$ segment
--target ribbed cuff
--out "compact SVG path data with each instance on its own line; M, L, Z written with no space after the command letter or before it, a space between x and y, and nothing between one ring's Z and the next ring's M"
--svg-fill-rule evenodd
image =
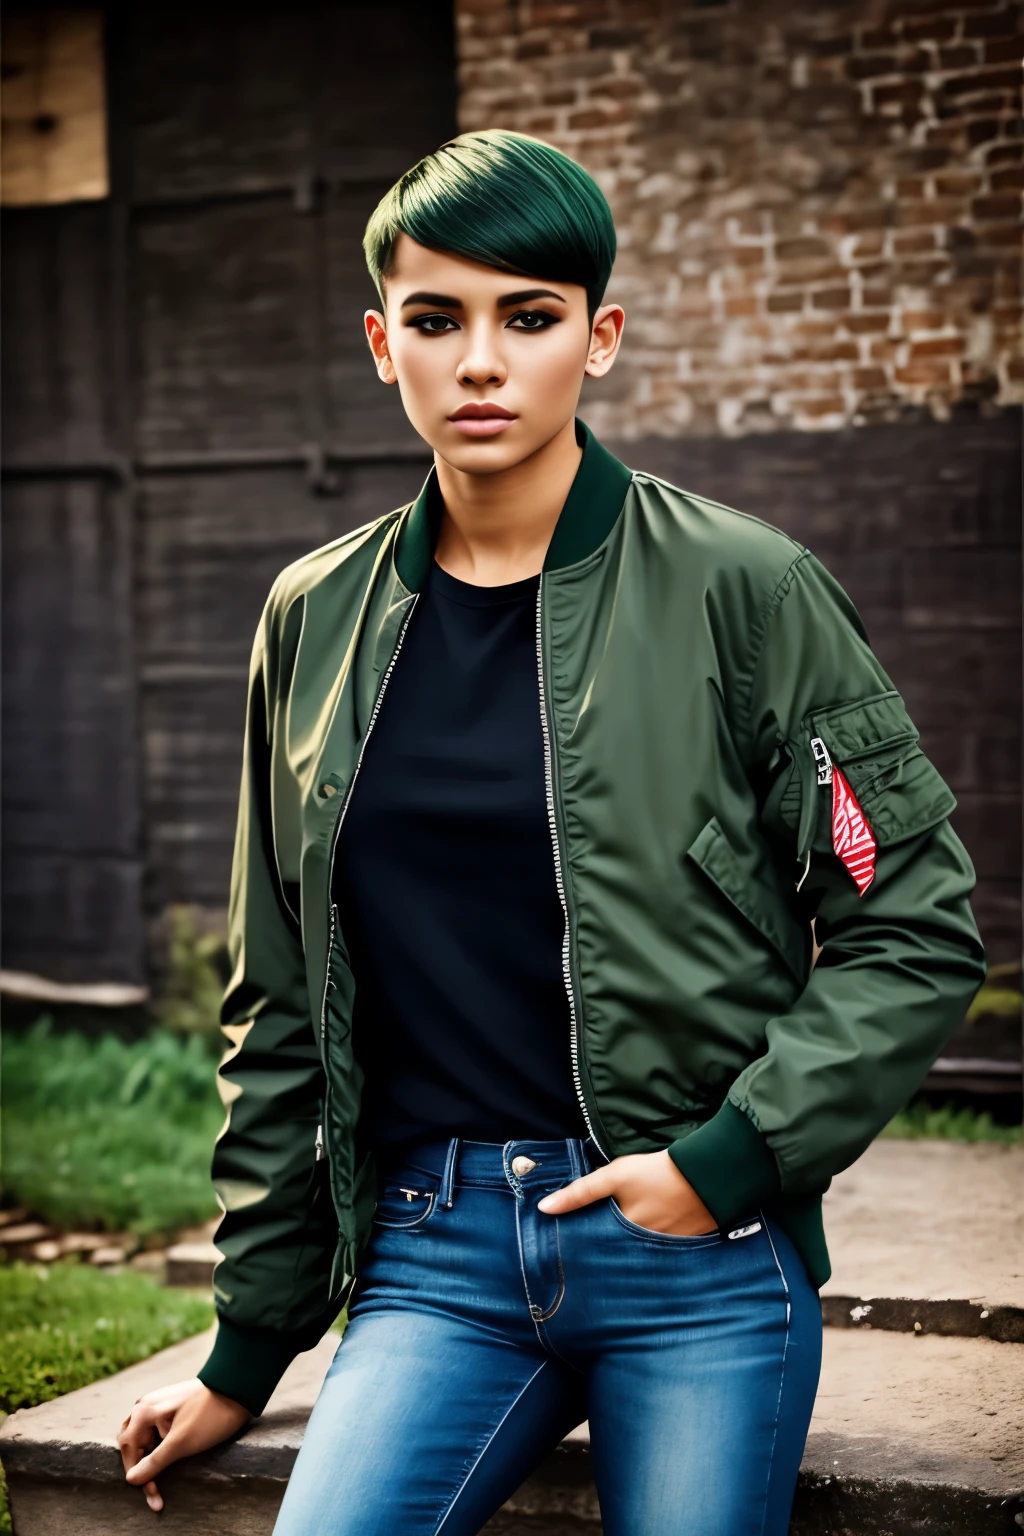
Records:
M727 1099L714 1117L688 1136L672 1143L668 1148L669 1155L721 1227L729 1225L781 1193L781 1182L776 1160L767 1142L745 1113Z
M307 1330L289 1331L239 1326L220 1315L217 1334L209 1357L198 1373L198 1379L210 1389L237 1402L255 1417L260 1415L285 1371L297 1354L312 1347L318 1341Z

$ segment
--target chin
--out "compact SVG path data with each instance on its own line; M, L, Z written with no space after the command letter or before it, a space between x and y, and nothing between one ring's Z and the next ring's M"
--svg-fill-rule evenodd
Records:
M508 470L528 457L541 446L542 442L523 442L514 425L495 439L466 439L451 431L438 432L430 446L453 468L468 474L487 474Z

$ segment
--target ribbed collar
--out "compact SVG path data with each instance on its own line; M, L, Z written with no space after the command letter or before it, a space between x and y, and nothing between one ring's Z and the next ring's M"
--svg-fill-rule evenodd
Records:
M583 449L583 456L559 516L545 556L544 572L575 564L593 552L606 538L621 511L632 472L602 445L580 418L575 418L576 439ZM420 591L431 565L443 511L443 501L437 480L436 467L432 467L416 500L403 515L396 540L395 563L399 577L410 591Z

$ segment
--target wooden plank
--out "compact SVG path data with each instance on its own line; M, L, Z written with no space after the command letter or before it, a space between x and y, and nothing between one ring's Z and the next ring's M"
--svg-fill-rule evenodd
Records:
M111 405L106 364L112 322L109 271L110 210L107 204L84 203L62 208L6 209L2 221L4 276L2 286L2 369L4 461L58 461L100 457L106 450Z
M131 136L132 200L146 203L224 193L247 193L293 181L308 163L311 149L309 99L310 40L308 6L255 5L243 14L233 7L151 3L129 8L125 66L126 120L121 129Z
M97 855L76 856L61 849L40 848L5 852L3 864L3 920L5 964L68 985L98 983L142 986L145 982L142 882L142 863L136 858Z
M330 6L264 4L251 8L242 26L233 8L154 4L134 8L129 43L128 115L132 134L133 198L143 203L257 193L319 174L330 180L381 177L391 182L419 157L456 132L452 13L447 0L337 0ZM387 61L385 79L375 61Z
M130 532L121 502L101 481L16 483L5 490L2 512L4 554L3 665L5 847L8 851L49 846L77 853L133 855L140 830L134 808L133 727L124 697L131 678L132 615L127 560Z
M312 272L310 225L287 202L275 201L150 212L136 221L133 277L138 298L137 325L138 381L137 447L141 454L171 450L213 450L247 446L292 447L307 440L310 415L311 314L307 298Z
M63 204L72 201L102 199L109 194L102 10L55 8L28 14L4 14L2 38L4 73L2 156L2 203L9 205Z
M322 61L345 60L343 89L339 89L337 70L331 62L319 71L318 134L322 167L333 178L377 176L388 186L417 160L457 133L453 6L446 0L348 0L321 8L315 15L316 53Z
M70 981L140 981L144 973L134 717L129 550L131 535L124 498L101 481L69 481L10 484L3 499L3 795L4 817L3 912L5 965Z

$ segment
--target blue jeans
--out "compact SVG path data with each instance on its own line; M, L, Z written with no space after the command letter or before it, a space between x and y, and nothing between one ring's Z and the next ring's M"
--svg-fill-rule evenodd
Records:
M274 1531L283 1536L473 1536L568 1431L589 1417L593 1469L605 1536L784 1536L819 1376L821 1345L821 1303L791 1242L771 1217L753 1209L729 1231L690 1236L663 1235L634 1224L607 1198L557 1218L537 1211L539 1198L605 1161L588 1140L483 1142L454 1139L421 1146L398 1168L381 1172L381 1197L349 1311L348 1325L315 1404Z

